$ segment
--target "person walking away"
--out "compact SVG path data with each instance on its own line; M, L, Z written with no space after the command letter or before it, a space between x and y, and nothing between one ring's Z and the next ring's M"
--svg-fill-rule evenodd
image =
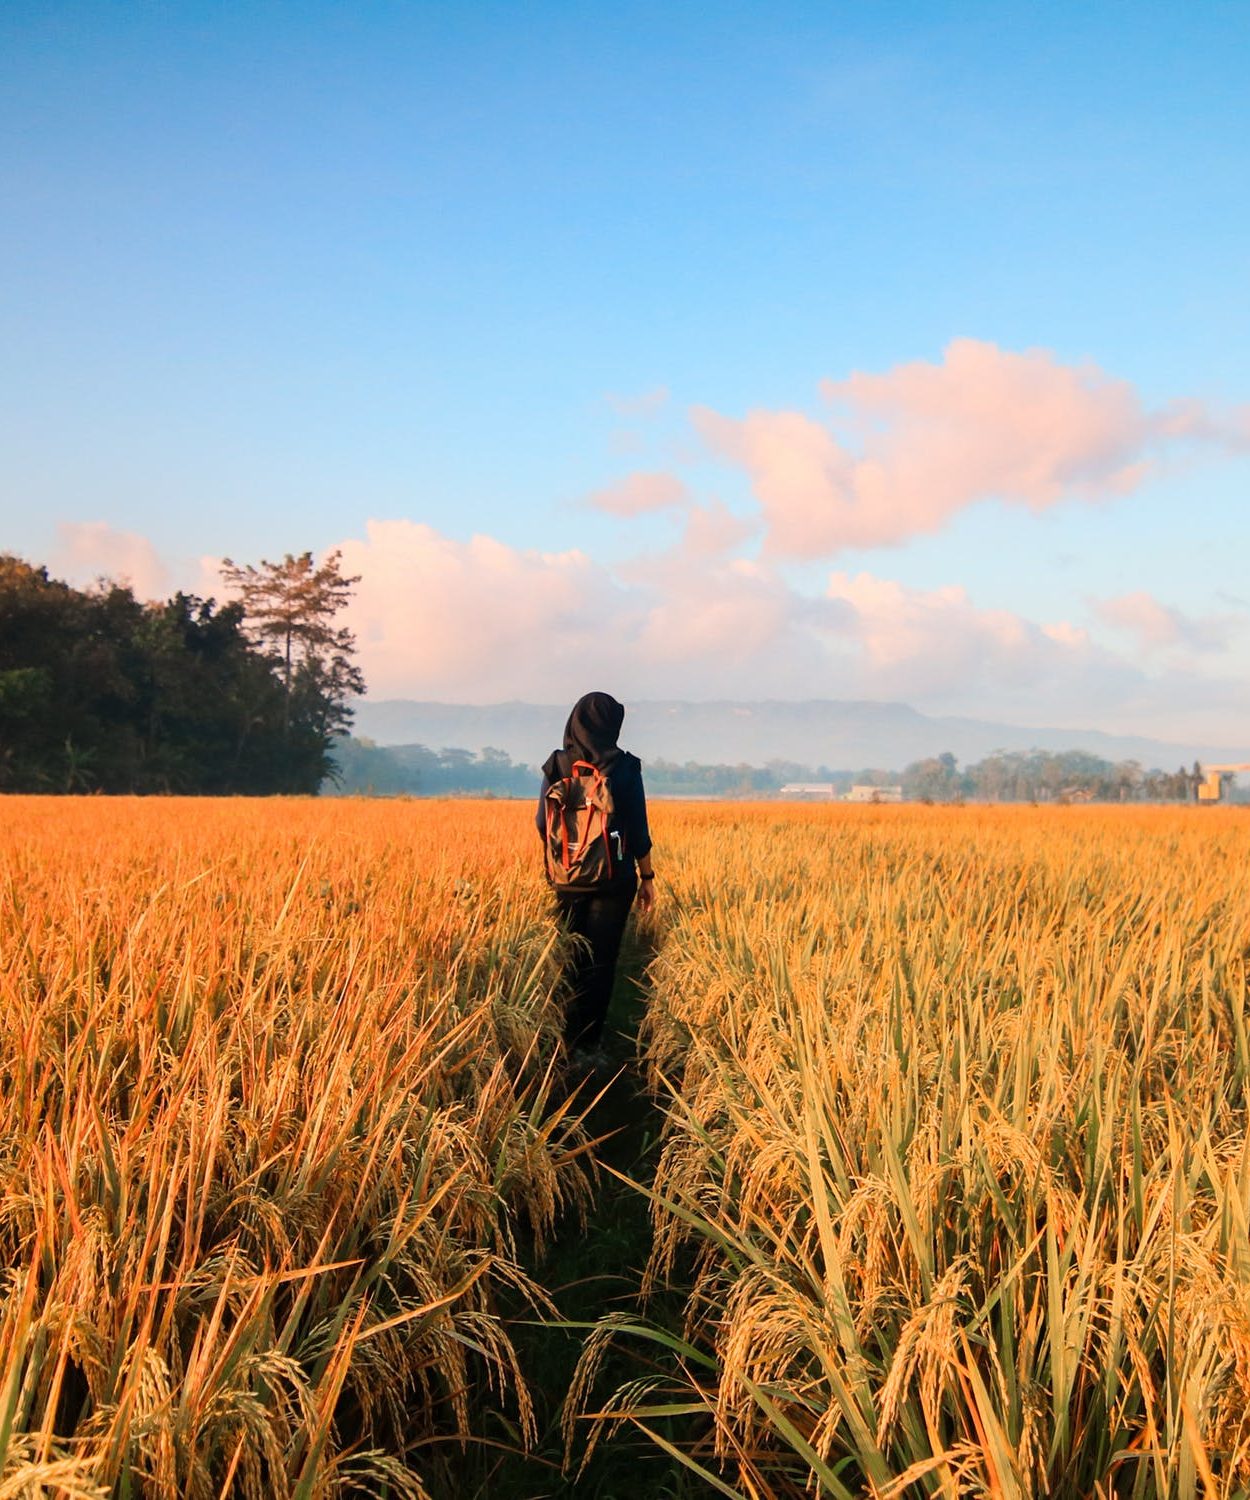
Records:
M567 1046L592 1055L599 1051L615 977L616 964L628 915L636 898L643 913L654 909L654 874L641 761L617 745L626 710L606 692L590 692L577 701L566 723L562 748L553 752L544 764L536 821L545 848L546 874L556 899L559 918L576 941L570 960L565 1036Z

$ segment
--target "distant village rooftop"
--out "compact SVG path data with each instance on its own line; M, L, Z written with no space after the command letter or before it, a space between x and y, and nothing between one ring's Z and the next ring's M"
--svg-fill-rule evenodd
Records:
M867 784L855 784L841 799L834 783L788 783L779 788L779 796L799 799L820 800L842 800L861 803L900 803L903 799L903 790L900 785L888 786L879 786Z

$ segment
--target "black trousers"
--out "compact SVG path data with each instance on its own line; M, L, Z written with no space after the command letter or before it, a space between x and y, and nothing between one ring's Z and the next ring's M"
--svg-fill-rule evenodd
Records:
M569 932L581 941L574 944L569 963L565 1039L570 1047L593 1048L599 1044L606 1020L622 938L637 887L631 886L607 894L561 892L556 898L559 918Z

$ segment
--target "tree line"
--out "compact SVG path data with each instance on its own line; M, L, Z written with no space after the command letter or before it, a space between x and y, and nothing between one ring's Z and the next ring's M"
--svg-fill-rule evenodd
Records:
M337 552L319 566L307 552L255 567L225 560L221 574L237 596L226 602L179 591L166 601L142 601L127 584L105 580L91 588L78 589L14 555L0 554L0 791L50 793L312 794L335 769L330 746L351 724L350 696L364 691L351 633L334 622L357 579L344 577Z
M1196 760L1190 770L1182 766L1173 772L1144 768L1137 760L1111 762L1081 750L1057 752L1033 751L997 751L960 771L956 758L948 753L910 763L898 779L906 796L920 800L1037 801L1067 802L1086 801L1193 801L1203 774Z
M510 797L536 796L539 773L536 768L513 760L503 751L488 747L478 753L455 747L434 750L420 744L383 747L366 738L339 737L331 747L337 774L324 788L327 793L343 795L408 796L468 795Z
M1082 750L1059 752L996 752L962 769L951 753L912 762L902 772L871 768L848 770L776 760L760 766L648 760L645 764L646 788L655 795L719 798L768 798L794 783L830 787L834 795L845 795L853 785L901 785L907 799L932 802L975 801L1193 801L1200 768L1170 772L1143 769L1136 761L1111 762ZM467 795L530 796L537 789L539 769L513 760L502 750L487 748L477 754L462 748L431 749L423 745L379 746L370 740L343 738L336 741L332 752L340 773L335 790L347 795Z

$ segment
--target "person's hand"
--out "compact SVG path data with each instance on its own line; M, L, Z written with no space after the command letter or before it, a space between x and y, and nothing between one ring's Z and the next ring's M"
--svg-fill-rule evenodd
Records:
M655 879L644 879L639 882L637 901L640 910L644 915L652 913L655 903Z

